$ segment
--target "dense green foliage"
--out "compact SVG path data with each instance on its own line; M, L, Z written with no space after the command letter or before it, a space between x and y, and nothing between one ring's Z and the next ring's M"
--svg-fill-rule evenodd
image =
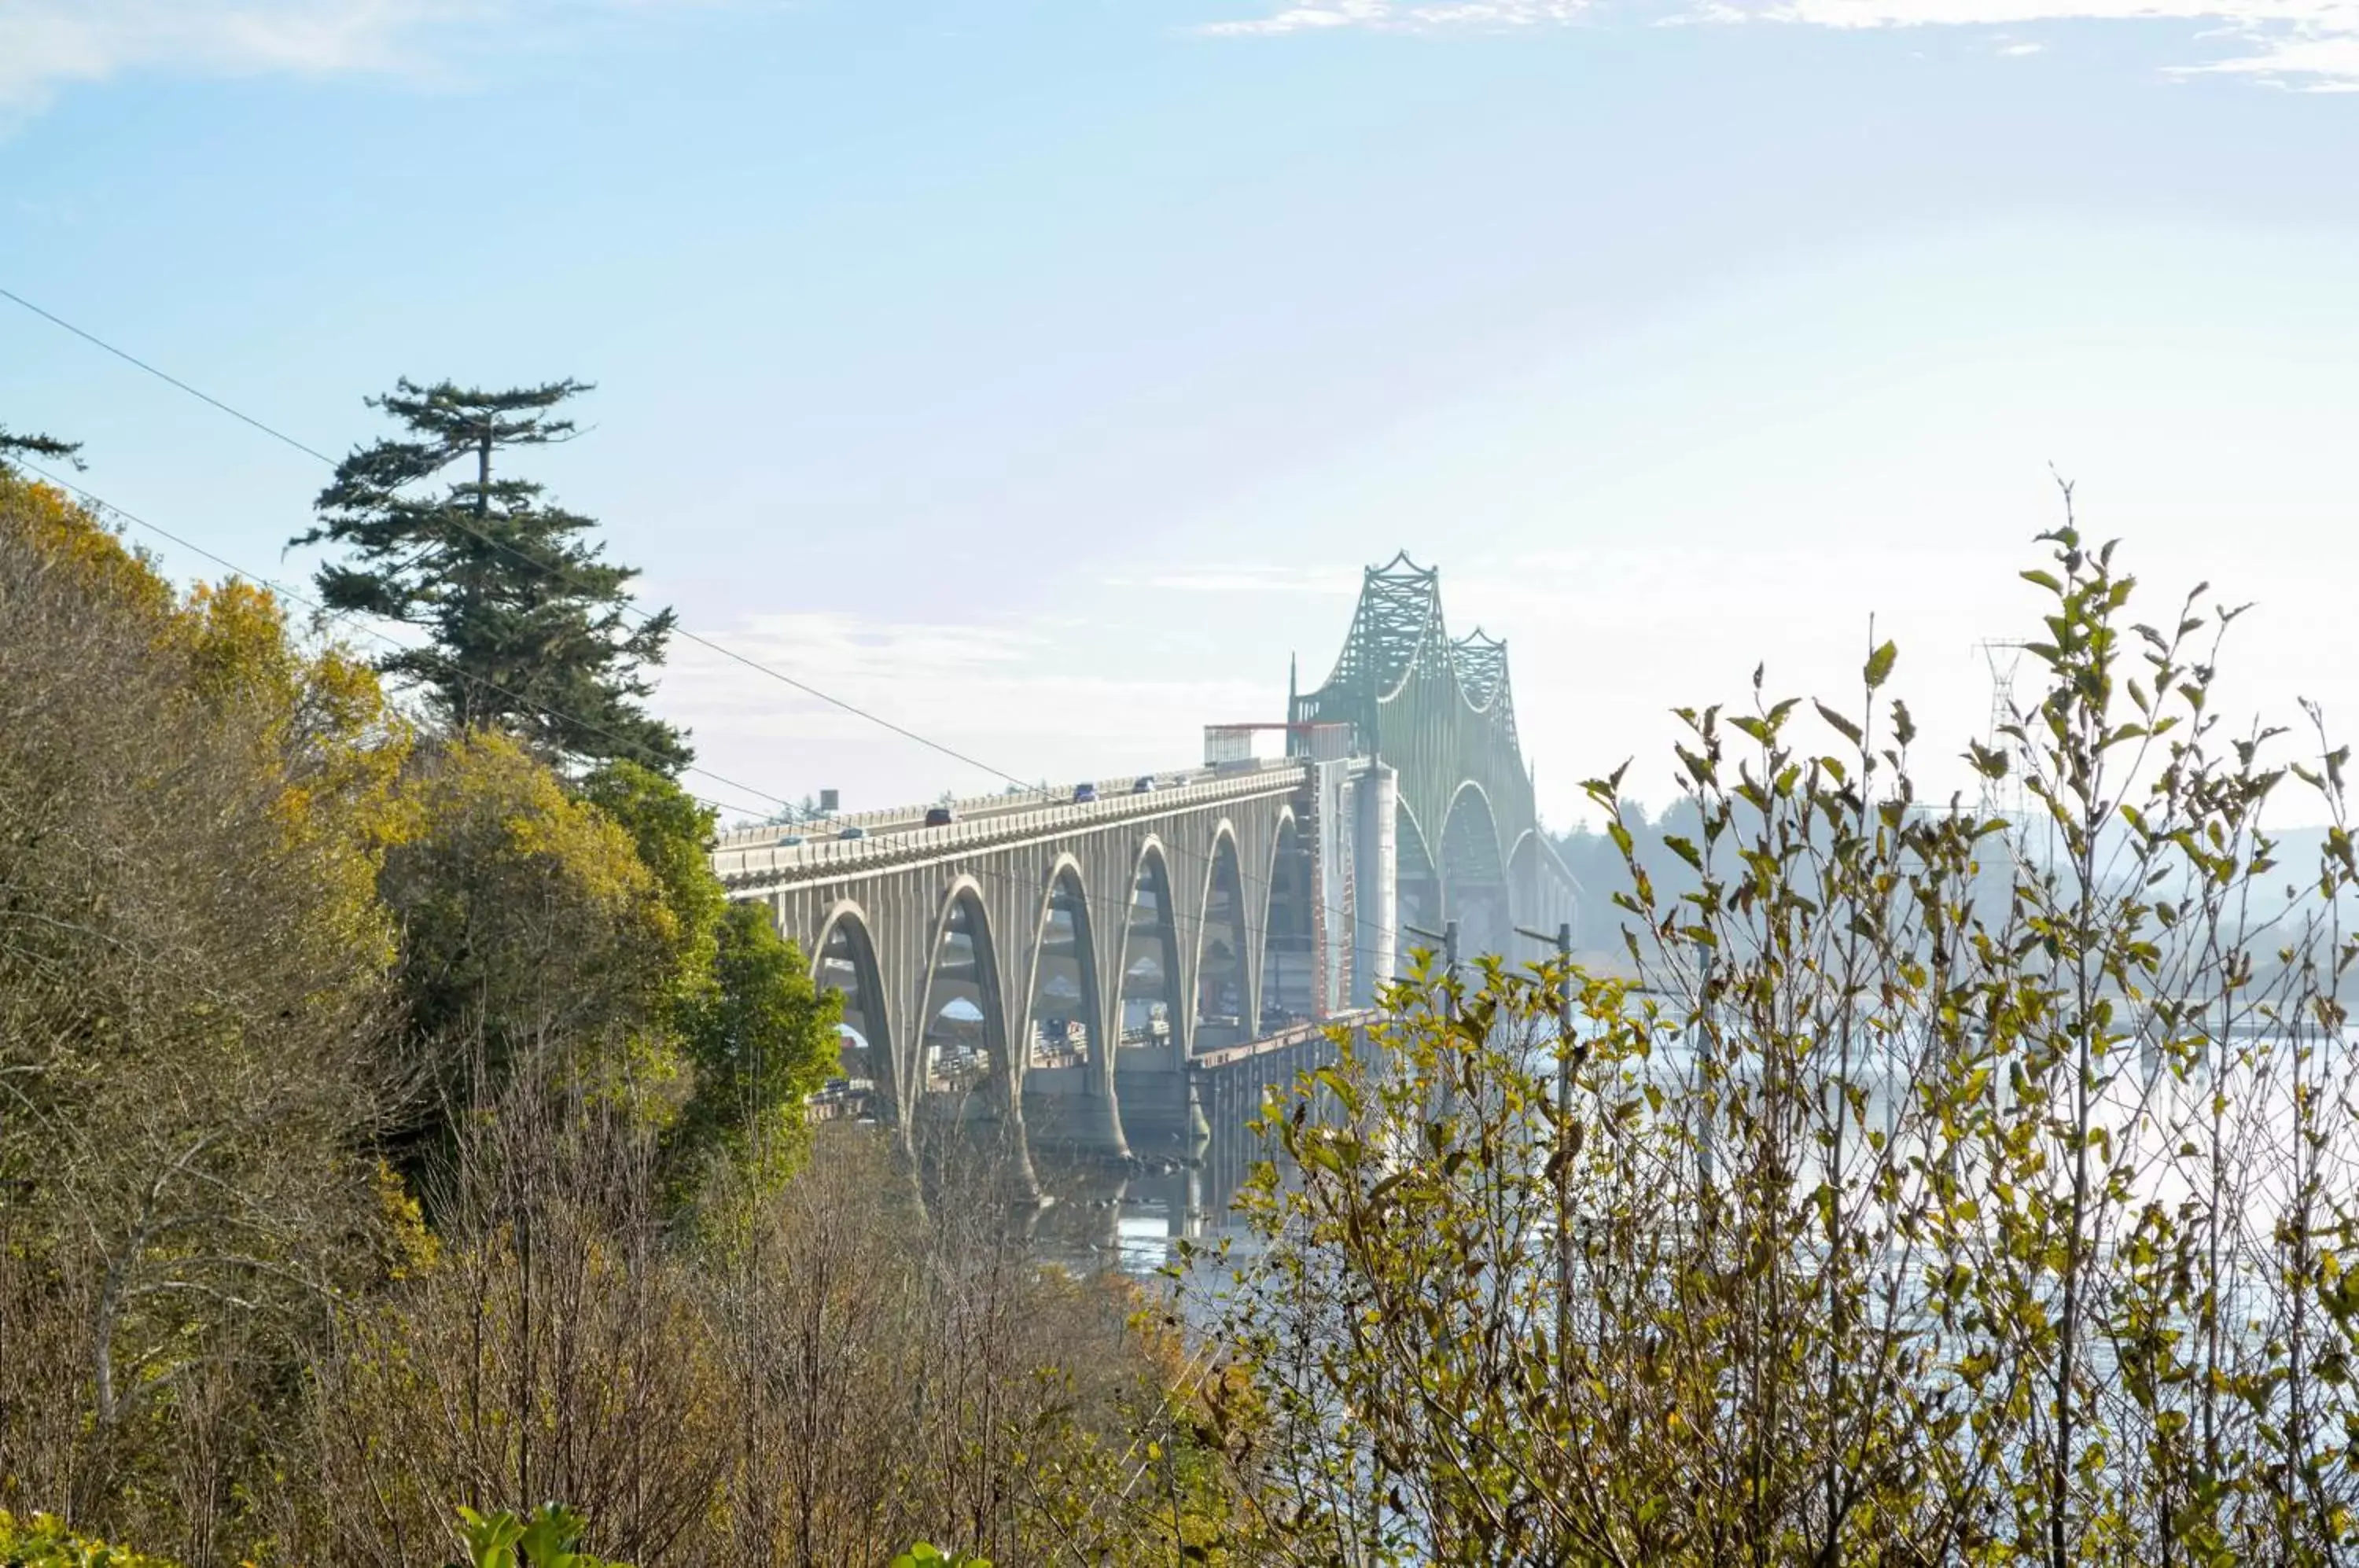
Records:
M842 1012L841 994L818 991L800 955L757 905L738 904L728 907L719 926L716 964L719 984L707 991L687 1022L686 1043L698 1085L676 1130L676 1149L692 1170L714 1154L774 1175L801 1149L805 1139L804 1103L838 1068L836 1021Z
M0 1504L168 1551L189 1564L333 1563L431 1568L486 1542L540 1566L535 1516L503 1547L502 1502L561 1497L590 1522L547 1562L880 1563L918 1535L1023 1562L1057 1539L1115 1551L1149 1514L1120 1486L1130 1434L1162 1410L1177 1365L1126 1297L1038 1270L983 1165L924 1208L882 1139L843 1127L816 1160L801 1105L833 1063L836 1007L757 907L729 907L707 863L712 818L658 768L613 759L569 781L518 735L397 713L364 665L297 636L271 597L240 583L180 593L57 492L0 475ZM46 1525L24 1538L72 1551Z
M317 500L321 522L294 543L333 542L351 553L318 572L319 591L329 606L391 618L429 631L429 646L389 653L378 668L427 691L436 718L451 729L497 728L521 736L545 759L629 757L670 773L689 760L685 738L645 712L645 666L660 663L675 619L668 609L633 623L627 588L636 571L610 562L582 537L596 525L592 518L545 504L542 485L494 474L497 455L575 438L575 424L551 411L591 387L572 379L502 392L404 381L371 404L398 421L406 432L353 452ZM437 478L455 464L470 464L472 474L436 487Z

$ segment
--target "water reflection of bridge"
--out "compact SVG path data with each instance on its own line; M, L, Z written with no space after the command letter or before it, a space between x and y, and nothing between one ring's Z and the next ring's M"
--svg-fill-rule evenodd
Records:
M1273 1096L1282 1107L1299 1076L1333 1064L1339 1053L1335 1034L1361 1031L1374 1015L1361 1012L1208 1053L1190 1063L1191 1088L1204 1116L1193 1133L1174 1146L1116 1167L1042 1160L1042 1184L1058 1202L1037 1221L1036 1237L1045 1257L1085 1269L1109 1265L1149 1274L1169 1261L1173 1242L1212 1236L1233 1226L1232 1207L1256 1160L1267 1157L1267 1147L1250 1128Z

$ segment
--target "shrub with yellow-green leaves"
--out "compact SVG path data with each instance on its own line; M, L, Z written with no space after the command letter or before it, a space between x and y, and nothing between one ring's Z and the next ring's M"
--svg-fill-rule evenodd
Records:
M1741 705L1684 711L1677 775L1694 832L1662 838L1688 875L1658 885L1617 814L1605 822L1626 864L1615 897L1642 988L1562 963L1422 967L1386 996L1384 1018L1268 1119L1286 1160L1261 1168L1243 1199L1259 1245L1239 1274L1188 1274L1255 1401L1248 1440L1223 1447L1263 1504L1247 1545L1281 1563L2347 1563L2359 1544L2359 1061L2347 1029L2359 877L2340 747L2312 712L2295 734L2233 723L2220 713L2221 634L2236 616L2193 594L2140 620L2136 580L2068 524L2033 571L2024 695L1990 736L1966 744L1973 795L1930 796L1892 642L1868 648L1854 692L1816 702L1775 695L1759 670ZM1617 812L1620 774L1589 787L1602 814Z
M221 1552L240 1485L270 1437L269 1405L336 1296L374 1281L382 1202L367 1145L396 1089L384 1070L393 926L375 893L389 788L409 740L365 670L297 637L270 597L241 584L183 596L92 516L48 488L0 474L0 1504L54 1508L105 1530Z
M178 1568L177 1564L123 1547L112 1546L75 1534L52 1517L37 1514L21 1523L5 1511L0 1511L0 1568Z

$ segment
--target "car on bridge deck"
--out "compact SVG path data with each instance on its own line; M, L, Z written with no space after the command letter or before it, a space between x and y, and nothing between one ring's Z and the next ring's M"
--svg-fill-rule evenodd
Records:
M1133 787L1133 793L1144 793L1152 792L1158 788L1158 781L1153 774L1138 777Z
M1096 784L1090 782L1074 785L1071 799L1073 804L1095 802L1099 798Z
M867 828L858 825L848 825L842 828L836 835L838 839L843 841L860 840L868 837Z
M937 805L929 809L926 813L923 825L929 828L949 825L957 820L952 807Z

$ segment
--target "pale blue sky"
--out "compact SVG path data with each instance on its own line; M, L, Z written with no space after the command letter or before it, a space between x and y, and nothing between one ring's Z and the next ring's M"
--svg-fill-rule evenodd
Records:
M2265 609L2244 645L2247 701L2316 695L2359 729L2359 681L2342 613L2359 545L2358 0L0 0L0 282L329 452L376 433L359 399L396 377L595 378L594 434L539 466L693 627L1026 777L1123 773L1189 760L1202 721L1278 715L1289 651L1314 683L1338 648L1359 568L1403 548L1441 567L1452 625L1505 635L1546 814L1573 820L1580 779L1641 753L1635 786L1659 798L1669 706L1735 696L1757 660L1785 687L1839 691L1876 615L1940 753L1982 723L1975 638L2022 632L2030 536L2056 515L2048 463L2077 478L2089 529L2122 535L2158 594L2206 577ZM0 300L0 420L84 439L97 493L261 571L307 576L313 561L278 556L322 478L317 466ZM789 796L836 784L853 805L919 799L983 779L687 648L662 694L716 770Z

